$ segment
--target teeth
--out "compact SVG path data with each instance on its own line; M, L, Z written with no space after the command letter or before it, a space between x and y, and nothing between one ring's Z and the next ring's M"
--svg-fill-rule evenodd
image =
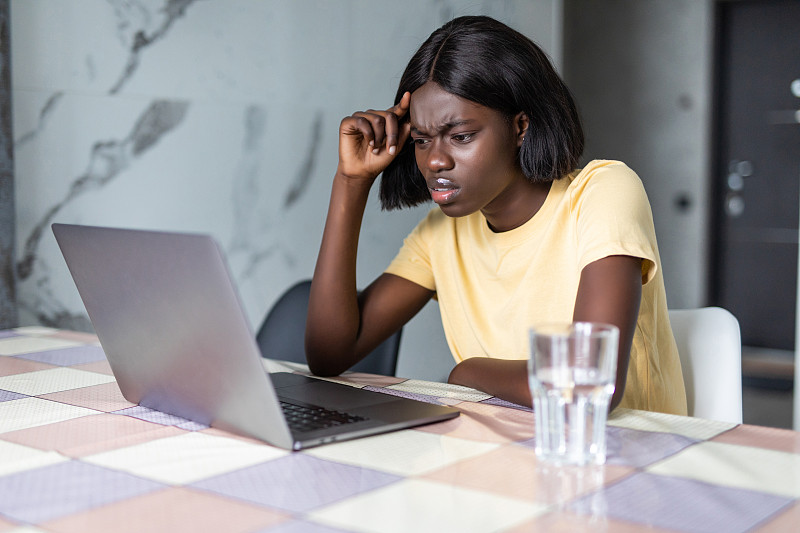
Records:
M440 178L435 181L435 185L439 185L433 187L433 190L439 192L451 190L455 188L454 184L450 180L442 178Z

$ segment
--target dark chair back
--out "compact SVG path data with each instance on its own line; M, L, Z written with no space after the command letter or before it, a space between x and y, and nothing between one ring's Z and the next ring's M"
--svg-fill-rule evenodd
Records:
M306 363L304 339L308 304L311 284L310 279L299 282L287 290L274 305L265 318L256 336L257 342L263 357L302 363ZM351 368L352 371L364 372L383 375L395 376L402 328L380 345L362 360Z

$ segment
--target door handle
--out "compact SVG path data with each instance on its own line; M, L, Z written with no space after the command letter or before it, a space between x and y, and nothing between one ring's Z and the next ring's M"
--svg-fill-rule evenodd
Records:
M741 216L745 208L745 201L742 193L745 183L745 179L753 175L753 166L751 162L746 160L731 160L729 164L727 180L727 192L725 200L725 211L728 216L734 218Z

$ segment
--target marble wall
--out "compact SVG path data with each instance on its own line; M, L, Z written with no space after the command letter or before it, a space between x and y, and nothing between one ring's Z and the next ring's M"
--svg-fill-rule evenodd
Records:
M389 106L408 58L431 31L453 16L482 13L503 20L540 43L560 64L560 0L490 0L463 2L452 0L378 1L176 0L10 0L15 167L18 298L20 322L78 329L91 328L50 230L50 223L59 222L212 233L225 249L250 321L256 328L275 299L294 281L311 276L322 229L337 155L337 129L340 118L358 109ZM365 217L359 260L359 283L365 285L385 268L406 235L428 208L384 213L374 195ZM431 304L405 329L399 371L406 376L441 378L451 366L435 304Z
M17 326L16 287L14 271L15 214L14 201L13 147L11 116L11 80L10 73L9 0L0 0L0 330Z

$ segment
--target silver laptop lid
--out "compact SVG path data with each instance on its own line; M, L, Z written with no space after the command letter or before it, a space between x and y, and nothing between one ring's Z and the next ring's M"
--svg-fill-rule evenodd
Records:
M238 433L244 433L286 449L292 449L292 437L284 419L271 382L262 366L261 355L231 279L224 257L215 241L210 236L58 224L53 224L52 229L123 394L131 402Z

